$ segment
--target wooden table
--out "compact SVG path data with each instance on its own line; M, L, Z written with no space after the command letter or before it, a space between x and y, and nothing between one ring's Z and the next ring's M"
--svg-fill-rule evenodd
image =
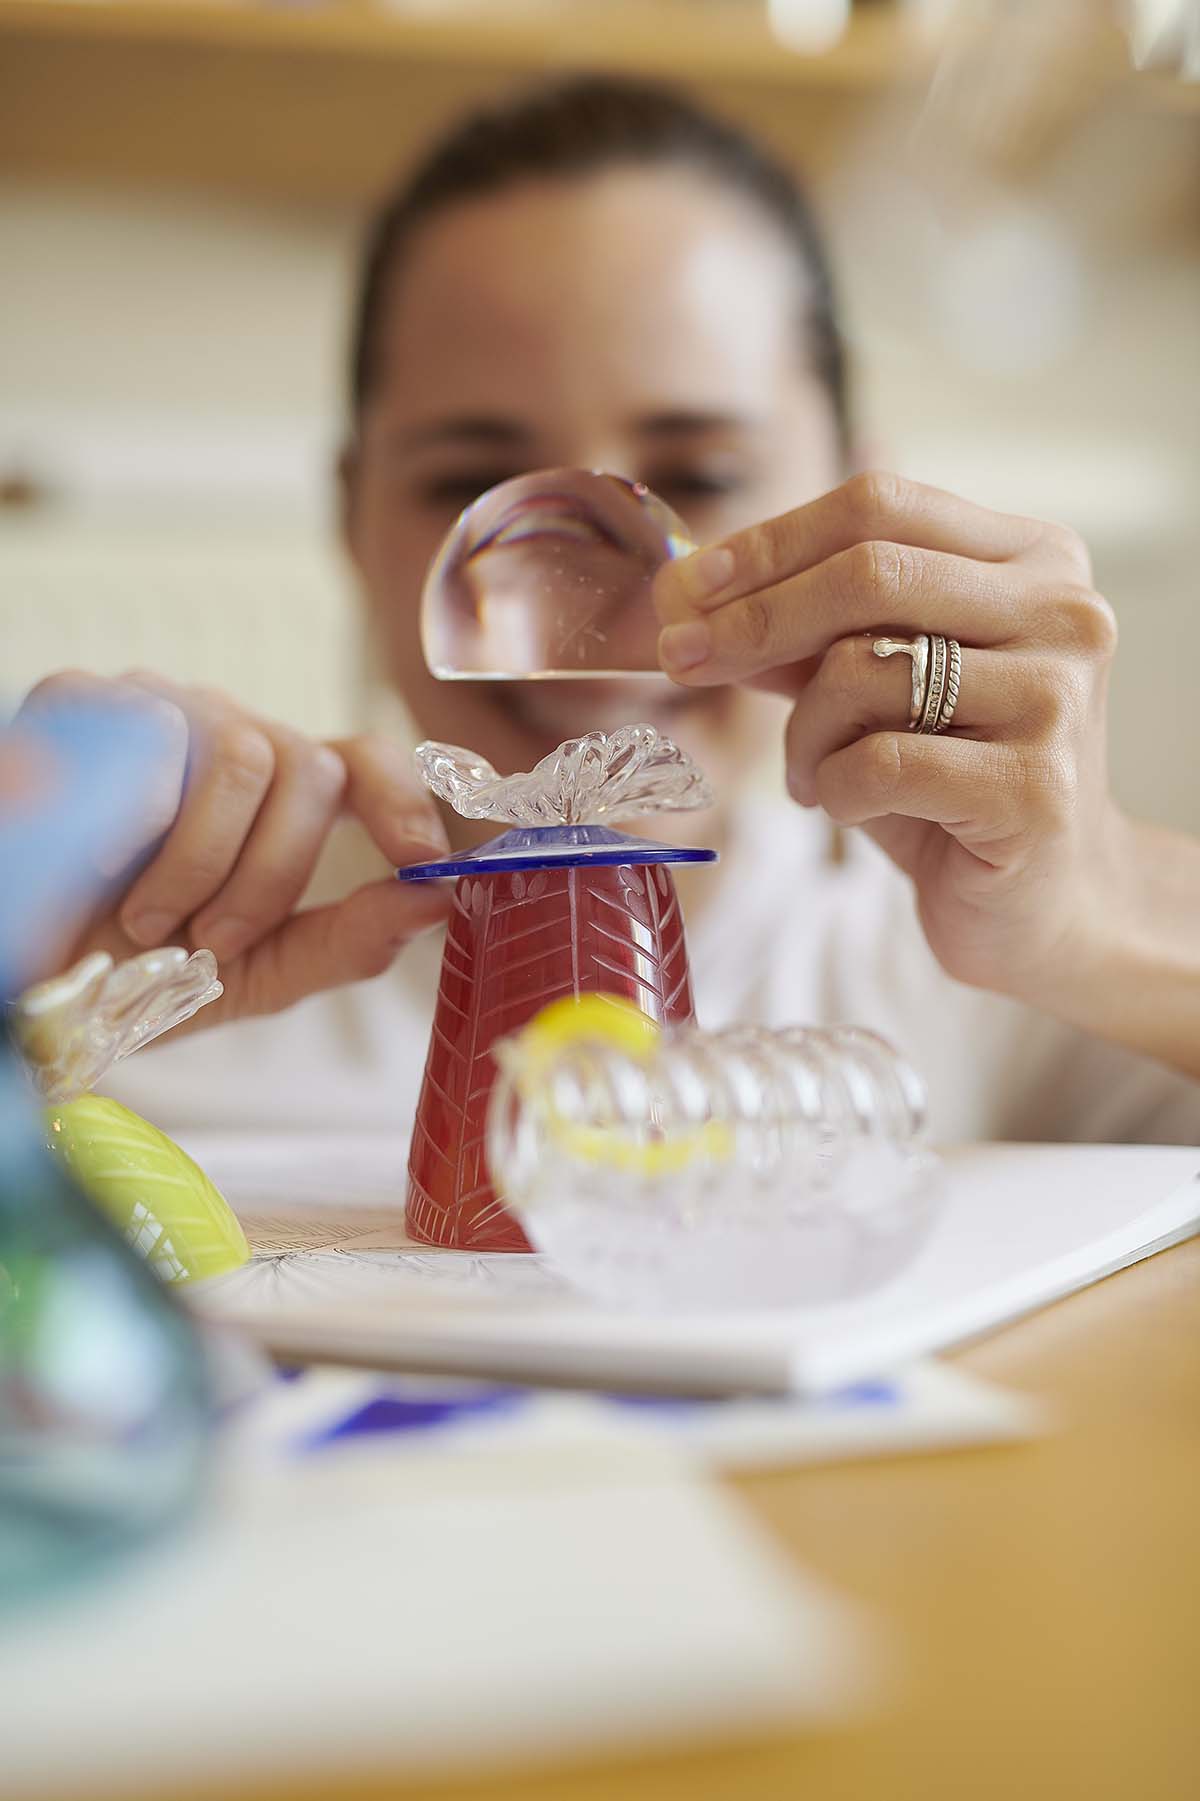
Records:
M1044 1439L1011 1447L746 1476L732 1484L754 1514L808 1566L869 1607L889 1631L899 1683L890 1713L843 1735L748 1744L726 1750L449 1784L435 1790L446 1801L667 1801L898 1800L954 1797L956 1801L1195 1801L1200 1794L1200 1241L1193 1241L1038 1314L960 1355L964 1368L1045 1400L1057 1423ZM431 1793L381 1777L247 1791L243 1801L371 1800Z

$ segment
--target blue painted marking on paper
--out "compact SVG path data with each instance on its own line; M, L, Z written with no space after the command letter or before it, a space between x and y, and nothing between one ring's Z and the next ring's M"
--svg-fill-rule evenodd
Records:
M608 1402L623 1407L677 1415L692 1415L733 1407L746 1403L791 1409L815 1404L793 1395L737 1396L713 1398L665 1396L647 1393L610 1393L602 1397ZM816 1405L830 1408L890 1407L901 1404L904 1398L901 1388L894 1383L880 1379L862 1381L818 1398Z
M863 1381L832 1392L823 1398L823 1404L831 1406L890 1406L899 1404L903 1399L902 1391L894 1383L877 1379Z
M297 1449L313 1451L346 1439L429 1433L453 1425L518 1413L533 1402L533 1393L525 1388L496 1386L464 1393L386 1391L373 1396L350 1413L299 1439ZM895 1383L878 1379L858 1382L808 1403L793 1396L707 1398L636 1393L607 1393L596 1397L603 1404L643 1412L681 1424L748 1404L792 1411L814 1405L826 1410L890 1408L904 1403L903 1389ZM294 1380L302 1372L289 1370L284 1378Z
M527 1391L516 1388L491 1388L467 1395L409 1395L387 1393L375 1396L346 1417L320 1429L303 1440L303 1448L314 1449L351 1437L389 1435L428 1431L466 1418L516 1410L528 1400Z

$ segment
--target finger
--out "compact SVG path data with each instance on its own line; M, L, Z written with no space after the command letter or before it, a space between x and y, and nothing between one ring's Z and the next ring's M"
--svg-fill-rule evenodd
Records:
M732 535L690 557L666 563L655 578L654 596L663 623L670 623L771 586L862 543L882 541L995 563L1017 559L1038 565L1046 575L1087 584L1091 579L1086 547L1069 528L984 508L948 492L880 471L860 474L809 504Z
M823 657L792 711L785 737L789 792L802 805L815 805L817 768L834 752L875 731L908 727L912 696L910 659L900 653L884 659L874 653L875 638L868 635L838 640ZM961 735L986 738L1018 735L1031 717L1042 712L1039 688L1040 673L1027 660L1007 653L964 648L961 652L960 686L950 730Z
M946 842L944 831L922 820L893 815L865 822L861 829L876 842L889 858L904 873L916 881L920 876L923 858L928 854L932 840L941 840L943 849ZM971 852L963 851L963 856L970 856Z
M1023 755L1011 744L880 731L828 756L817 771L818 802L835 821L855 826L893 817L928 821L940 825L986 863L992 860L989 853L1029 827L1038 813L1053 808L1052 776L1048 765L1035 779Z
M212 950L219 961L235 958L291 915L309 882L323 846L339 814L346 777L344 762L334 749L277 726L270 731L274 755L274 777L268 794L241 850L231 876L191 922L191 940Z
M398 745L376 734L335 741L333 747L341 757L346 768L345 810L360 820L384 856L397 865L444 856L449 848L445 830L432 797L416 775L411 755Z
M0 807L8 817L17 818L39 811L55 794L56 763L52 753L33 737L10 736L6 733L0 736Z
M880 542L862 543L776 586L733 601L706 616L668 627L660 635L659 654L664 670L681 685L716 685L788 670L825 653L834 641L857 632L938 632L981 646L1009 643L1029 629L1042 598L1024 576L1007 566ZM779 678L783 691L791 691L811 673L802 669L795 676Z
M436 881L405 884L391 878L364 886L339 903L298 913L245 954L232 972L232 1011L237 1015L273 1013L317 992L382 974L405 945L420 933L445 920L451 905L452 885Z
M63 671L41 681L28 693L16 717L34 719L80 700L92 706L111 706L116 714L131 709L149 719L163 748L142 788L137 808L95 863L101 876L114 880L137 864L170 828L179 812L184 788L189 737L188 721L178 706L161 694L151 693L125 679L100 678L83 671Z
M178 815L160 850L127 893L120 910L121 925L133 942L145 946L160 944L184 921L203 908L228 880L257 817L274 772L275 752L267 730L231 705L225 711L211 698L139 675L137 685L152 683L187 714L190 731L190 766Z

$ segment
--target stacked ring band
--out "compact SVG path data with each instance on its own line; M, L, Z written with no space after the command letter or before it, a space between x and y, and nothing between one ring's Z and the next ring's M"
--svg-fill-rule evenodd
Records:
M945 693L947 666L947 641L941 634L930 634L929 678L920 715L915 724L910 722L910 729L920 733L932 733L940 716Z
M958 699L961 680L961 647L958 641L940 634L920 634L913 639L877 638L873 643L874 654L884 659L898 653L909 656L912 671L909 729L924 734L945 732L952 723Z
M957 640L950 639L946 641L948 656L943 700L932 730L937 733L944 732L952 722L958 699L961 676L961 647Z

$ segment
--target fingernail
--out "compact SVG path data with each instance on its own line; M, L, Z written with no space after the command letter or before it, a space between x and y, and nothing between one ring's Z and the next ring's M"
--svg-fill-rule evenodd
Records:
M175 915L164 911L147 911L122 922L125 932L135 942L147 948L160 946L175 924Z
M716 545L703 550L681 561L678 565L679 580L688 598L696 604L715 598L731 581L734 573L735 559L732 551L724 545Z
M440 843L430 840L411 840L406 843L405 848L407 853L403 867L441 861L449 855L449 846L447 842Z
M422 808L416 812L408 811L397 811L390 820L391 827L399 841L422 847L441 847L443 855L448 848L448 840L439 819L431 816L429 810Z
M254 929L249 922L235 916L224 916L207 926L195 926L194 933L198 947L209 949L218 961L232 959L248 946L254 935Z
M787 791L794 802L803 808L814 808L817 804L817 798L814 786L806 773L789 771L786 780Z
M705 662L711 653L712 639L709 628L702 621L689 621L664 628L659 639L659 654L661 662L668 672L681 672L695 667Z

